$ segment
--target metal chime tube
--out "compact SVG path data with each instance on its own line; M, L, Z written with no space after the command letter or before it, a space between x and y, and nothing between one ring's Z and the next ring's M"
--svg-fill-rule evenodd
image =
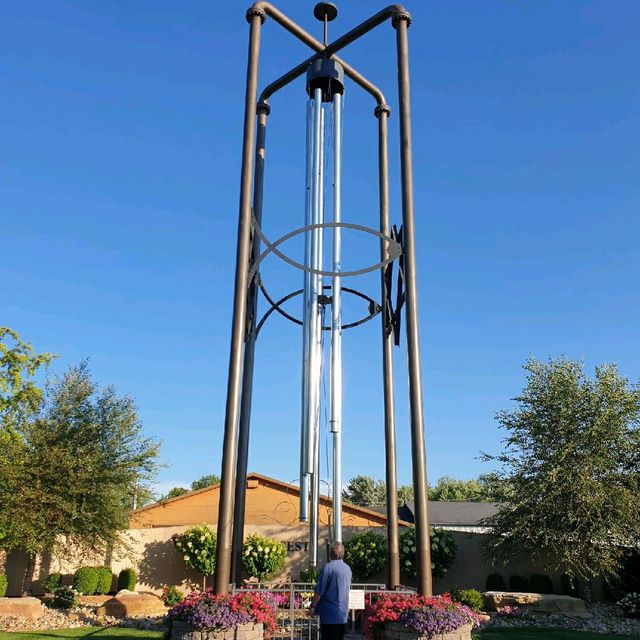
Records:
M338 274L341 270L341 229L335 226L333 230L332 281L332 305L330 367L330 412L329 425L333 441L333 472L332 476L333 510L333 541L342 541L342 435L341 431L342 415L342 326L341 303L341 278ZM341 222L341 162L342 130L342 94L334 93L333 102L333 222Z
M322 356L322 309L318 298L323 294L323 277L313 272L305 278L306 303L303 321L303 332L308 343L308 357L303 364L303 376L308 380L302 384L307 396L303 400L303 428L307 431L303 441L306 445L303 473L310 485L311 499L309 518L309 537L310 565L316 567L318 558L319 460L320 413ZM310 218L312 224L322 224L324 200L323 187L324 135L324 112L322 106L322 89L315 89L311 104L311 169ZM308 235L309 248L308 265L315 270L322 270L322 229L314 229Z
M309 438L309 386L310 340L311 325L309 321L310 315L311 293L311 274L305 271L304 275L303 296L303 352L302 375L301 422L300 471L300 497L299 518L300 522L307 522L309 518L309 476L307 472L307 463L310 445ZM309 100L307 106L306 148L305 207L305 226L313 224L313 212L312 201L313 191L312 186L313 164L313 101ZM313 245L313 234L309 230L305 235L305 254L304 263L308 266L312 265Z

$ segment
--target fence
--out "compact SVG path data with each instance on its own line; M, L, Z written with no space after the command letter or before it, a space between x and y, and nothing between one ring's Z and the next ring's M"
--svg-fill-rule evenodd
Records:
M315 584L293 582L276 586L257 584L241 588L234 588L233 593L243 593L250 589L262 592L264 599L272 605L275 613L278 630L274 636L291 640L319 640L319 622L317 617L310 617L308 611L314 591ZM409 588L397 589L389 592L383 584L364 584L352 583L351 588L349 602L350 607L347 631L349 636L355 640L364 636L363 618L365 603L370 600L371 594L382 595L386 593L401 594L413 594L416 590Z

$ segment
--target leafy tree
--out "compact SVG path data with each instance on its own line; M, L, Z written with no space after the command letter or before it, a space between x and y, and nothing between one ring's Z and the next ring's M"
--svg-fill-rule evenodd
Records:
M36 413L40 407L42 399L42 391L31 378L43 367L46 368L55 356L49 353L36 353L31 344L22 341L16 332L7 327L0 327L0 419L2 426L6 427Z
M507 431L504 451L496 456L484 454L485 459L498 461L502 465L498 475L510 488L511 498L496 515L485 522L492 527L484 551L495 560L507 560L524 551L540 568L552 570L562 567L572 574L583 577L612 574L618 569L625 545L631 547L639 544L640 520L640 388L621 376L614 365L596 366L594 379L587 378L581 363L561 358L545 363L531 359L524 365L527 381L513 411L502 411L496 416L500 426Z
M208 475L204 475L200 478L192 482L191 486L191 490L195 491L201 489L218 484L220 482L220 478L214 474L210 474Z
M181 496L189 493L189 489L182 487L174 487L169 490L167 494L161 500L169 499Z
M444 476L439 479L434 488L430 491L429 498L436 501L482 501L488 498L480 481L475 479L467 480L453 478L448 476Z
M130 398L119 398L113 388L98 389L85 363L70 369L47 387L44 402L35 416L16 427L15 434L19 455L8 464L0 466L0 486L16 482L20 490L2 497L0 519L3 525L2 547L6 550L23 549L32 557L45 551L62 553L74 549L98 552L127 546L121 532L127 528L133 486L148 484L155 471L159 445L155 440L144 438L135 406Z
M402 505L406 502L414 500L414 494L412 485L403 485L397 488L397 494L398 504Z
M369 476L359 475L351 479L343 491L343 495L344 499L354 504L367 507L383 505L386 503L386 483L382 480L376 480Z

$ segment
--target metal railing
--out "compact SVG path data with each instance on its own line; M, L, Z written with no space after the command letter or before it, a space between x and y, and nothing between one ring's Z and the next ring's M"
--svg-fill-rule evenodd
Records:
M283 584L271 585L260 583L247 585L241 588L233 587L233 593L245 593L249 591L263 592L267 602L273 606L278 629L273 636L277 638L288 638L292 640L319 640L320 634L320 625L317 617L310 617L308 611L315 588L315 583L292 582ZM386 593L401 594L412 594L416 592L413 588L405 587L391 591L387 590L384 584L374 584L354 583L350 586L352 591L365 591L365 599L368 594L382 595ZM364 635L363 622L364 611L360 609L351 609L349 613L348 632L350 637L357 638Z

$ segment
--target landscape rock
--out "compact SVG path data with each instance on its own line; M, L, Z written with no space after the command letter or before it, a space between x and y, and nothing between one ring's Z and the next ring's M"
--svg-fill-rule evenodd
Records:
M520 608L528 612L539 613L563 613L578 616L588 616L584 601L578 598L553 594L542 594L523 592L488 591L483 594L485 608L490 611L496 611L500 608L507 606Z
M21 597L15 598L11 597L2 597L0 600L0 617L5 617L25 618L29 620L34 620L40 617L44 614L45 610L40 600L34 597Z
M96 615L101 616L111 616L117 618L162 615L167 612L167 608L159 597L152 594L142 593L127 592L121 593L109 599L96 609Z

